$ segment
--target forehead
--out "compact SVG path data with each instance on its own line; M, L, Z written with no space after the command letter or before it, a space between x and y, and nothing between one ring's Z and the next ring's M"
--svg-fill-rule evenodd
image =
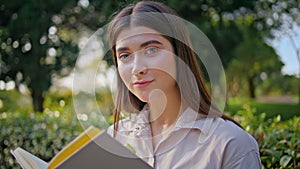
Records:
M138 26L134 27L135 26L131 26L127 28L126 28L121 31L117 37L116 42L116 46L118 46L120 45L134 42L136 40L140 40L138 39L144 40L150 38L152 38L165 39L162 34L150 28L142 26Z

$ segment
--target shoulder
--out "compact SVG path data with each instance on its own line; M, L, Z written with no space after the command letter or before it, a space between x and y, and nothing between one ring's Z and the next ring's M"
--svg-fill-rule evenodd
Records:
M253 137L253 136L248 133L244 130L232 122L230 121L219 118L218 120L218 124L213 134L213 137L216 137L224 152L224 166L231 168L236 168L232 166L237 166L241 168L248 167L255 164L257 166L253 168L259 168L260 164L259 150L258 145L256 141Z
M247 132L232 122L221 118L216 119L217 126L212 135L212 137L216 137L216 139L226 146L232 149L236 149L236 151L243 150L243 152L247 151L258 150L258 146L256 140Z
M217 134L225 138L230 139L243 139L250 140L254 139L251 135L242 128L238 126L231 121L222 119L223 118L217 118L215 121L215 122L217 125L216 130L215 128L214 134Z

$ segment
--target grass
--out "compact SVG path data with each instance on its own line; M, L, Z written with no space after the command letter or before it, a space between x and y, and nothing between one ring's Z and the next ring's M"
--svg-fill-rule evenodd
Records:
M229 99L227 106L225 108L225 112L227 112L231 115L232 115L236 114L239 110L243 109L243 105L247 104L256 109L256 115L263 113L266 113L266 118L272 118L277 116L280 115L282 120L287 120L292 118L295 116L300 116L300 106L299 104L279 103L268 103L258 102L254 100L245 99L239 98Z

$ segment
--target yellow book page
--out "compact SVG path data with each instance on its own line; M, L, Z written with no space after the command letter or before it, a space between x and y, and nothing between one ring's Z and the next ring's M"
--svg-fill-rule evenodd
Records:
M70 143L57 154L49 163L48 169L53 169L69 157L75 152L86 144L99 133L100 133L100 129L90 126L86 131L82 133L77 137Z

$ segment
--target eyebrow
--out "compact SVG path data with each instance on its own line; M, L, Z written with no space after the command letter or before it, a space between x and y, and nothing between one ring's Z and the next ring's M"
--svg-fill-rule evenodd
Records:
M153 44L164 45L162 43L156 40L150 40L148 41L147 41L141 44L140 47L141 48L145 47L151 44ZM117 52L120 52L129 50L129 48L127 47L121 47L117 49Z
M151 41L147 41L141 44L140 46L141 48L147 46L151 44L155 44L162 45L162 43L156 40L149 40Z

